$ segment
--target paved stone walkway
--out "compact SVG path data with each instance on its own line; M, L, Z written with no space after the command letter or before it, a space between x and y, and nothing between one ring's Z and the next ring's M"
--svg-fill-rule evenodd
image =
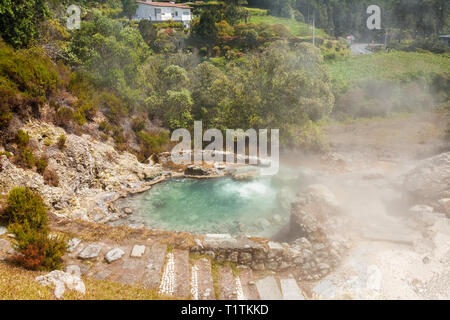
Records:
M118 245L99 242L86 243L77 239L71 239L69 251L64 258L65 262L65 271L75 274L99 280L107 280L156 290L161 294L196 300L211 300L215 299L238 300L277 299L294 299L303 300L305 296L294 278L280 278L274 275L261 278L249 268L244 266L238 266L234 273L230 266L217 264L213 269L210 258L191 254L188 250L172 249L163 244L150 241L128 245ZM13 253L10 244L10 239L4 234L0 239L0 260L4 260Z

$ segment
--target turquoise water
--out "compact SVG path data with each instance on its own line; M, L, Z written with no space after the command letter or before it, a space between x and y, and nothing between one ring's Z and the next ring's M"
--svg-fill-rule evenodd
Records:
M180 231L187 231L195 233L216 233L245 234L259 236L270 236L277 232L288 220L288 212L281 207L279 191L272 186L270 177L249 181L235 181L230 178L206 179L185 179L168 181L155 185L148 191L120 201L120 208L128 207L132 209L133 213L130 217L133 223L142 223L153 228Z

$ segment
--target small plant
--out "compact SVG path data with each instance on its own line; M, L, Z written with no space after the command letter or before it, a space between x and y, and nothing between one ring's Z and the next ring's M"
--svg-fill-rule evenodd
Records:
M44 145L46 146L50 146L52 144L51 139L49 139L48 137L44 139Z
M36 164L37 172L41 174L43 174L48 164L48 158L45 156L44 156L37 160L36 159Z
M44 183L51 186L55 187L59 186L59 178L55 171L46 168L43 173Z
M63 134L62 134L58 137L57 144L57 145L60 150L63 150L65 147L66 140L66 136Z
M28 168L33 168L36 162L36 159L33 154L32 150L28 147L24 147L21 151L19 155L19 160L18 158L19 163Z
M28 145L30 139L28 133L22 130L19 130L16 135L16 141L18 146L20 147L24 147Z

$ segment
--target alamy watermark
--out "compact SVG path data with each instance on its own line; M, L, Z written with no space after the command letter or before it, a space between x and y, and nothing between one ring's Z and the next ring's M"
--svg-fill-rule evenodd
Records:
M181 141L171 150L171 159L174 164L200 164L203 162L223 162L229 164L240 164L261 165L260 175L273 175L277 173L279 168L279 129L270 129L270 151L269 153L268 134L268 129L249 129L245 131L241 129L227 129L225 132L225 142L222 131L215 129L209 129L203 132L202 121L194 121L194 135L193 140L190 132L184 128L174 130L170 139L176 142ZM203 150L203 142L212 142L206 146Z
M381 28L381 9L379 6L375 5L370 5L367 9L366 13L371 15L367 18L367 28L370 30L380 30Z
M81 27L81 9L78 5L72 4L67 8L66 12L68 16L66 24L67 29L71 30L80 29Z

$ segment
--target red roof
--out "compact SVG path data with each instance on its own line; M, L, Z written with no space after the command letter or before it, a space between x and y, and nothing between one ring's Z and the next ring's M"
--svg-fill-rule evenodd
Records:
M151 2L141 1L137 1L138 3L155 6L168 7L174 7L190 9L190 7L182 4L173 3L165 2Z

